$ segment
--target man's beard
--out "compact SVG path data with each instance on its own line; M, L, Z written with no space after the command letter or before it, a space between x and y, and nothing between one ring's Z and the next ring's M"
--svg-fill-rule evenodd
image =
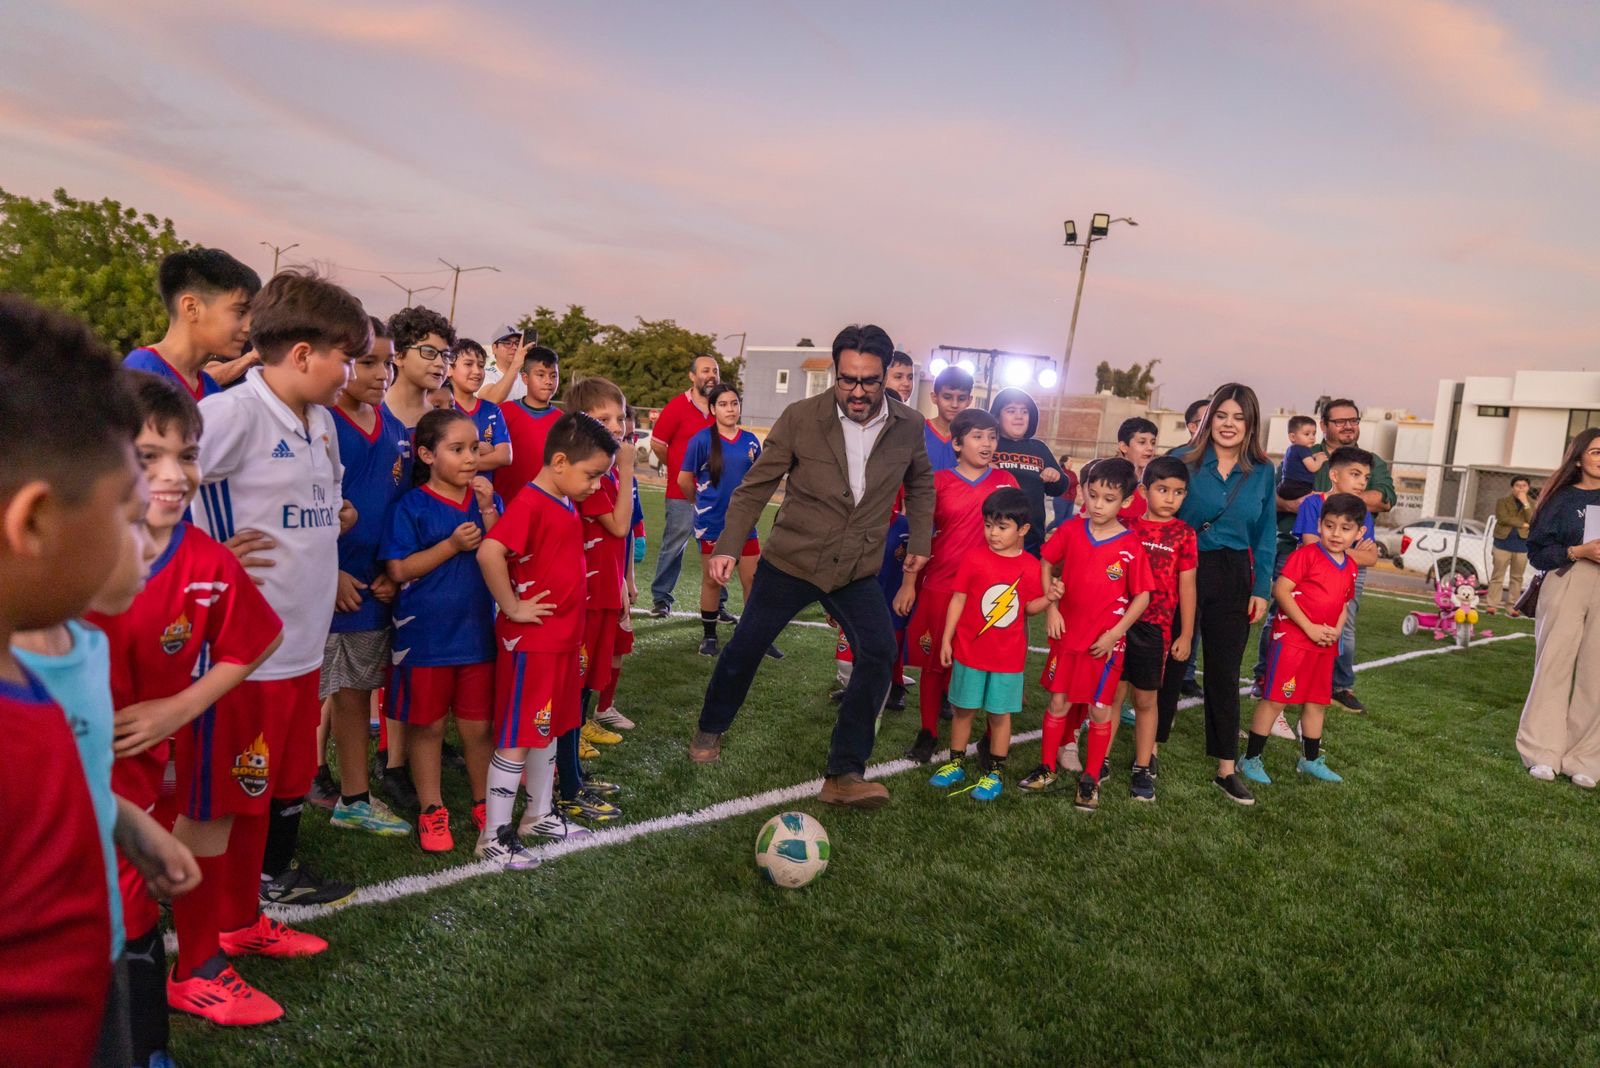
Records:
M702 397L708 398L710 393L720 383L712 382L708 384L695 387L697 391Z
M845 417L852 421L863 424L875 418L883 406L884 400L880 397L876 406L870 405L864 415L857 417L851 410L847 403L844 408Z

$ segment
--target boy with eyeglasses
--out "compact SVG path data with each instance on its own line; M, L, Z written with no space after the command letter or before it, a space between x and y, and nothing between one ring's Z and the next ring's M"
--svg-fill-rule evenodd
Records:
M391 316L388 325L394 347L395 378L385 397L385 405L407 428L414 428L421 417L434 407L428 395L444 386L449 372L456 333L447 319L439 313L419 306L405 309Z

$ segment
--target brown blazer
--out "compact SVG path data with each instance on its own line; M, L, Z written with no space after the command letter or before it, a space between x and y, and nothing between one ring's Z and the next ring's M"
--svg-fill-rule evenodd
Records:
M926 556L930 553L934 499L934 474L926 451L923 417L891 395L884 400L890 412L867 460L865 500L854 502L850 491L846 449L833 390L788 405L767 435L761 454L729 501L725 524L714 553L737 558L748 535L779 484L787 475L785 497L761 553L765 560L779 569L829 592L876 573L882 566L886 536L898 492L904 486L904 508L910 527L907 554Z

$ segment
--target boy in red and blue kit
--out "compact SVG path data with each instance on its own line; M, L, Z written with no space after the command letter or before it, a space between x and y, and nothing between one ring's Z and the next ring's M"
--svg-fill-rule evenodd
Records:
M1058 748L1077 726L1068 719L1090 718L1086 756L1074 803L1079 810L1092 811L1098 806L1099 785L1114 730L1114 705L1123 665L1124 637L1148 606L1153 580L1145 550L1136 535L1119 521L1118 513L1137 485L1132 463L1113 457L1095 462L1084 474L1084 517L1064 523L1046 543L1041 553L1042 576L1049 580L1057 568L1066 591L1061 603L1048 609L1047 628L1051 645L1041 683L1052 696L1043 726L1042 765L1018 784L1023 789L1042 792L1055 786Z
M222 391L222 385L203 368L215 357L238 361L249 338L251 302L262 287L258 273L220 249L191 248L165 256L158 270L158 289L170 321L165 335L157 344L134 349L124 358L124 368L163 375L182 386L195 401Z
M493 724L496 748L490 764L486 825L475 847L476 856L508 870L530 870L539 862L521 842L510 817L532 750L539 750L528 785L529 808L549 806L555 766L546 756L555 737L577 730L580 722L581 650L585 623L586 587L582 524L577 505L596 491L619 446L610 431L587 414L568 413L555 420L546 438L544 462L537 476L512 503L478 548L478 562L499 611L496 623L496 679Z
M526 394L500 408L510 446L509 462L494 471L492 479L495 491L509 507L523 488L529 484L543 466L546 438L562 411L552 403L560 383L559 356L553 349L536 344L527 351L520 373L526 385Z

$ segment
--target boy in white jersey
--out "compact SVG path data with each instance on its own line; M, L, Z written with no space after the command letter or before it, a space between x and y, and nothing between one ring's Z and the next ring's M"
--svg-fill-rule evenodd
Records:
M343 289L314 275L287 271L274 277L252 303L252 320L262 327L252 338L262 361L237 388L205 399L200 408L207 428L201 443L202 484L195 522L220 541L247 527L272 538L271 566L255 570L266 599L284 623L283 643L249 678L218 703L218 714L260 723L256 744L238 755L232 774L271 800L267 815L237 818L228 848L260 873L262 901L287 904L326 903L348 897L354 887L320 879L293 864L301 806L317 766L318 680L338 583L338 536L356 517L343 503L337 434L327 407L345 383L351 362L369 351L373 337L361 303Z

